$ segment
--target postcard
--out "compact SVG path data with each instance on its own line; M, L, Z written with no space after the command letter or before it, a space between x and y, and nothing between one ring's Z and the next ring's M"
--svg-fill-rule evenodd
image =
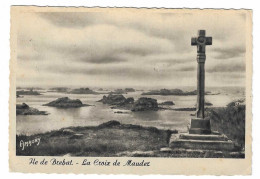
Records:
M216 175L251 175L252 150L251 146L252 96L251 90L252 80L252 10L197 9L101 8L14 6L11 9L11 26L10 41L11 47L9 116L10 114L9 163L11 172L36 173L130 174L143 175L147 174Z

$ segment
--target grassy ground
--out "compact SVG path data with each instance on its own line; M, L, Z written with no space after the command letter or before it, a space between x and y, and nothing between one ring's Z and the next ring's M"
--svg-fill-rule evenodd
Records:
M16 140L17 148L17 155L35 155L37 156L42 155L46 156L70 154L76 156L113 156L120 152L129 151L149 151L158 150L162 147L167 147L171 133L177 133L177 131L161 130L151 127L144 127L136 125L132 125L122 124L116 121L110 121L110 122L102 124L96 127L73 127L59 130L37 135L27 136L17 136ZM23 151L20 145L20 140L26 141L34 139L38 137L42 138L39 145L33 145L30 147L26 147Z
M215 108L207 109L206 111L206 115L210 118L212 130L217 131L223 134L224 134L230 139L238 144L242 148L244 148L245 144L245 105L242 105L238 106L231 106L219 108Z

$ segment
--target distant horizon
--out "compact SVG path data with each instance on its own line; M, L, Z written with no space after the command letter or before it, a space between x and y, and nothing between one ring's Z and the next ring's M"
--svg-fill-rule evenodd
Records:
M81 88L98 89L100 88L105 89L123 89L127 88L140 89L146 89L144 90L152 89L150 90L157 89L177 89L190 88L194 88L196 91L197 87L195 86L188 86L170 87L128 87L130 86L122 87L111 87L93 86L69 86L71 87L65 86L17 86L16 89L19 88L23 89L30 88L40 88L44 89L57 88L63 88L76 89ZM245 86L207 86L209 87L205 87L205 89L210 88L245 88Z

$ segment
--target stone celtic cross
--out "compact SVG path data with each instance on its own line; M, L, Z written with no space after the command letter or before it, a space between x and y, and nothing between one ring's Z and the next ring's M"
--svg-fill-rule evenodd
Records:
M204 30L199 30L198 33L198 37L193 37L191 40L191 45L193 46L197 46L197 60L198 64L197 69L197 104L196 117L199 118L204 118L204 104L205 98L204 100L205 86L205 67L204 69L206 57L205 53L206 49L205 50L206 45L212 45L212 37L206 37L206 31Z

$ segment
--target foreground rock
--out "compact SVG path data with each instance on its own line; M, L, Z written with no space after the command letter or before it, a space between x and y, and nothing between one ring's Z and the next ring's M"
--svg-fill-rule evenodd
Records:
M160 108L158 108L158 104L156 99L143 97L141 98L139 98L134 104L131 110L132 111L156 111Z
M175 95L182 96L193 95L197 95L197 90L191 91L183 91L179 89L161 89L159 90L153 90L149 92L142 93L142 95ZM205 94L210 94L210 92L205 92Z
M84 104L78 99L73 100L67 97L62 97L64 98L59 98L56 100L46 104L44 104L44 106L48 106L60 108L76 108L86 106L91 106L87 104Z
M100 94L88 88L78 88L80 89L75 89L69 92L71 94Z
M28 91L23 90L17 91L16 90L16 95L19 95L17 96L22 95L41 95L39 92L35 91L33 91L32 89Z
M46 115L48 114L44 111L39 111L38 109L30 107L25 103L21 103L23 104L17 104L16 107L16 115Z

